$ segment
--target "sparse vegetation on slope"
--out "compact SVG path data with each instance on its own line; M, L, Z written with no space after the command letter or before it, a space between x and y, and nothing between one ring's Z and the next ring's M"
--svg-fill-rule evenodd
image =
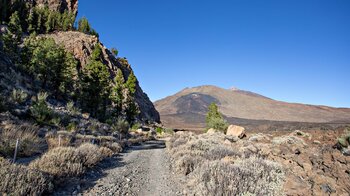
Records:
M283 193L284 171L280 164L267 160L253 156L247 156L239 149L235 149L229 144L224 144L224 140L231 139L221 133L196 135L185 133L177 134L171 139L167 145L174 168L177 172L188 176L189 182L187 191L191 194L196 195L234 195L245 194L268 195L279 195Z

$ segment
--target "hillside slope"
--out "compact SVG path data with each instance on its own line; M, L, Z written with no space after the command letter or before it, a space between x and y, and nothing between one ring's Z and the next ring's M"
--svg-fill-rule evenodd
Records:
M242 119L265 121L278 121L297 122L320 123L350 122L350 109L344 108L335 108L324 106L317 106L283 102L274 100L251 92L234 89L228 90L213 86L199 86L201 87L187 88L176 94L155 102L155 105L161 116L161 120L167 125L179 127L182 122L190 126L197 127L203 127L208 105L212 102L217 103L221 112L230 121Z
M66 32L57 32L43 36L53 38L57 44L62 45L65 49L73 54L76 59L78 59L82 68L89 62L89 58L95 47L98 45L102 48L102 58L103 63L107 66L110 73L111 73L111 77L115 77L118 69L122 70L124 78L128 78L128 77L132 70L131 66L127 62L122 59L118 59L101 43L97 37L74 31L70 31ZM144 121L147 120L151 122L159 122L160 117L153 104L150 100L146 93L144 93L137 80L136 88L135 99L140 110L139 119Z

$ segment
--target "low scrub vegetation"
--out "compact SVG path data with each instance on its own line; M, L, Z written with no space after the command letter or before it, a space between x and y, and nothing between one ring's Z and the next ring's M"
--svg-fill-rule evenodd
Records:
M284 174L280 165L276 163L258 158L250 157L250 158L241 160L235 164L233 164L221 161L206 162L194 172L194 180L193 182L194 192L199 195L265 195L281 195Z
M38 170L51 175L57 180L63 179L67 177L72 177L81 175L85 170L87 168L93 167L105 158L112 156L112 151L103 147L99 147L93 144L85 143L77 148L71 147L58 147L51 150L44 154L41 158L36 160L29 165L30 168Z
M24 166L15 165L0 157L0 195L4 194L5 195L40 195L47 194L52 190L53 186L51 182L51 178L47 175L41 172L36 170L30 169Z
M36 133L39 127L28 125L23 125L21 126L12 126L12 127L1 130L0 131L0 155L7 157L12 157L14 154L17 139L19 140L18 157L28 157L41 152L41 149L44 141L36 135L38 134Z
M181 133L173 136L167 144L167 146L171 159L173 168L176 172L186 176L189 188L185 191L191 195L268 195L279 195L283 194L282 188L284 181L284 171L281 165L272 161L257 157L253 154L248 156L238 149L234 149L234 145L227 143L227 136L221 133L196 135L189 133Z
M348 127L345 131L345 132L342 136L338 138L338 143L341 147L346 148L350 145L350 130Z

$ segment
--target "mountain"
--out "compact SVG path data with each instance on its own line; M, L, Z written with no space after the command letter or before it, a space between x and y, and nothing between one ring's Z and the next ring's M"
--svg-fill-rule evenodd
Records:
M257 124L257 125L286 122L291 123L296 123L300 122L307 123L345 123L350 122L350 108L335 108L324 106L320 106L292 103L288 103L274 100L269 98L252 92L240 90L235 88L229 89L225 89L210 85L191 88L187 88L173 95L160 100L154 103L161 116L161 121L167 126L175 128L188 128L192 129L205 127L205 117L209 104L213 102L217 103L220 111L230 123L246 125Z

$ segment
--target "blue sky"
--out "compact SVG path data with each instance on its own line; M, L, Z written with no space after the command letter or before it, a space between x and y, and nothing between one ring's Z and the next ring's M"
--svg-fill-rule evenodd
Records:
M244 90L253 91L277 100L340 107L350 107L350 0L218 0L175 0L105 0L97 2L93 0L84 0L79 2L79 17L84 16L88 18L94 28L99 32L101 41L108 47L115 47L119 49L119 56L127 58L132 66L143 90L148 94L152 101L171 95L186 87L190 87L209 84L227 88L234 86Z

